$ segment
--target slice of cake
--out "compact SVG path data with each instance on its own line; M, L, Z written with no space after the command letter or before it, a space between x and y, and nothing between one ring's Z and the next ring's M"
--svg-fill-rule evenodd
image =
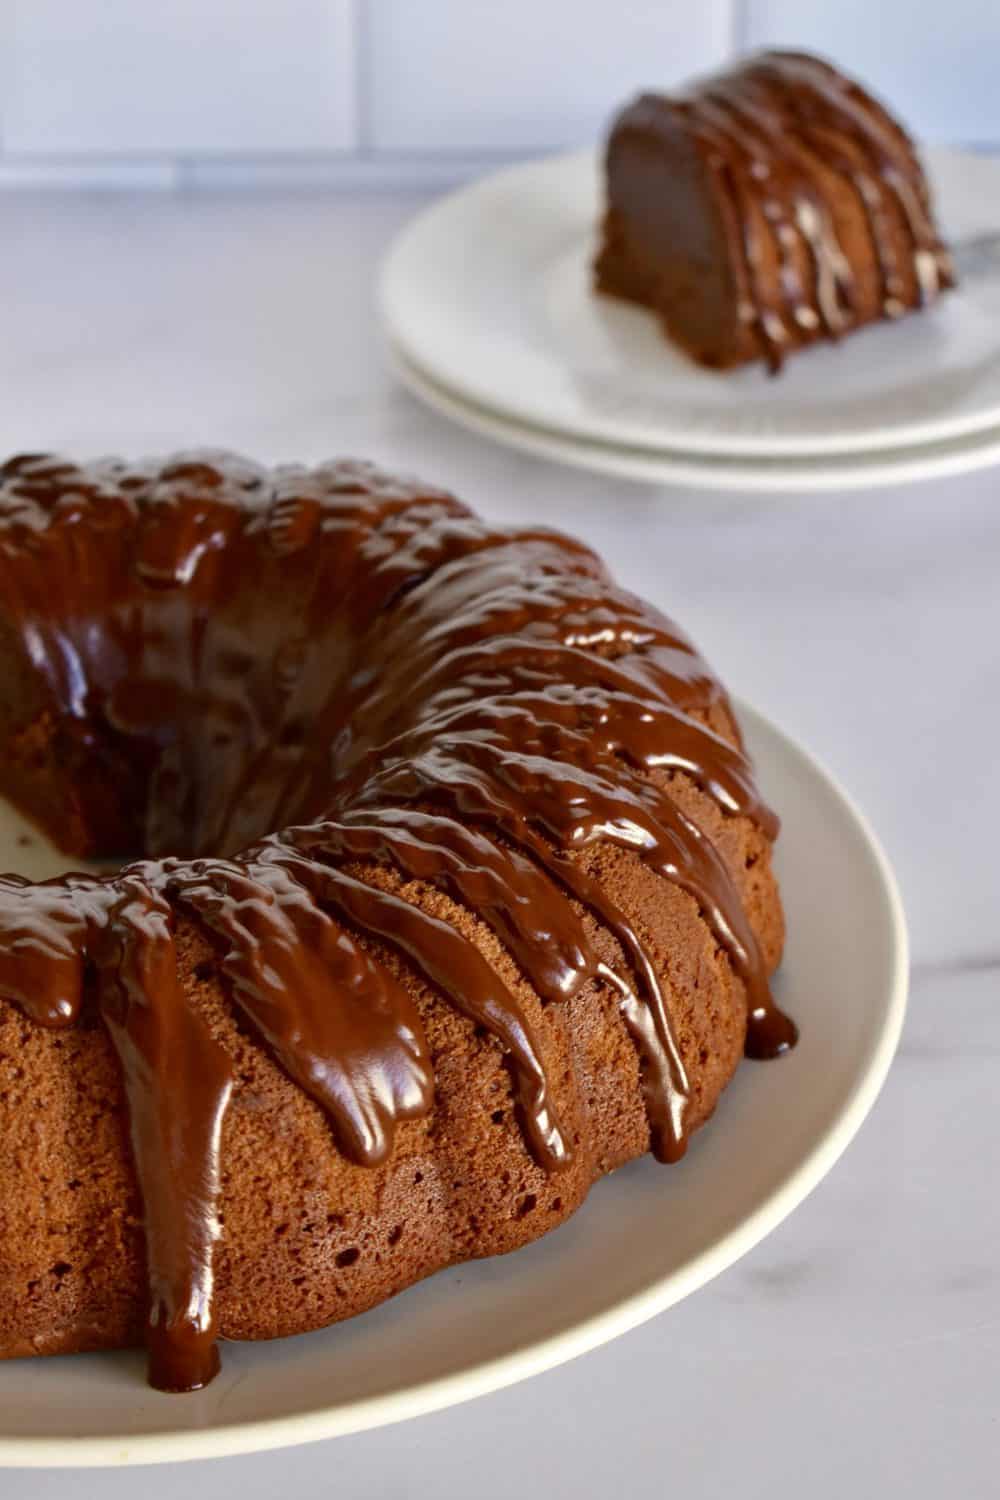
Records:
M777 373L787 355L822 339L834 339L870 323L926 306L955 282L951 260L935 226L927 182L911 139L881 104L829 64L802 52L772 51L752 56L673 95L644 94L624 109L613 124L606 155L607 204L596 270L597 289L653 309L669 337L701 365L722 370L761 358Z

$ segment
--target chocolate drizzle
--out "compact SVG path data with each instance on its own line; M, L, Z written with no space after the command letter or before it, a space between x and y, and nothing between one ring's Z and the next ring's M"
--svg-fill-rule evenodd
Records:
M955 282L951 260L934 226L925 180L911 139L871 96L822 60L800 52L770 51L751 56L673 96L644 95L622 118L622 128L655 132L667 112L680 119L720 182L722 200L732 209L731 239L746 296L742 311L772 372L779 370L790 347L819 331L835 340L857 323L857 275L840 241L834 195L847 189L861 209L877 271L882 315L893 319L912 306L926 304ZM762 270L764 260L773 258L778 275Z
M0 576L6 613L46 691L46 713L87 762L121 764L129 827L145 858L108 877L73 875L40 884L0 877L0 991L42 1027L72 1026L92 992L120 1060L148 1244L150 1380L162 1389L197 1389L216 1373L213 1255L219 1232L220 1141L234 1066L198 998L179 980L175 936L182 918L209 934L240 1017L328 1118L337 1147L354 1162L373 1166L391 1155L397 1124L432 1110L435 1081L418 1011L384 951L491 1036L505 1054L528 1147L553 1172L572 1155L534 1027L516 995L474 942L412 893L437 888L489 928L545 1004L564 1003L593 981L611 986L638 1051L653 1150L669 1161L684 1151L689 1083L656 968L633 928L580 856L597 843L621 846L692 897L747 990L747 1052L769 1057L794 1043L794 1026L772 1005L763 962L732 877L715 846L669 792L673 774L690 779L728 816L750 818L771 838L778 824L758 798L745 754L708 726L722 692L680 631L612 582L592 552L552 532L489 530L452 497L392 480L361 464L268 472L221 454L199 454L136 470L111 461L84 471L51 458L16 458L0 469ZM617 941L620 963L599 957L585 913Z

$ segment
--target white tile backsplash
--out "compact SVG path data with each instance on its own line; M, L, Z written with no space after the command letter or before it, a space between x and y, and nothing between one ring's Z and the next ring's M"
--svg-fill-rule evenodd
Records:
M825 4L788 0L747 0L745 44L799 46L822 53L856 75L882 97L918 138L937 142L1000 143L1000 90L996 76L1000 59L1000 0L950 0L946 7L909 0L835 0Z
M641 85L668 85L724 59L731 46L729 3L638 0L613 5L603 0L473 0L373 0L368 16L368 76L371 95L372 142L377 149L442 151L512 150L585 143L597 136L616 107Z
M114 153L163 154L304 152L348 150L355 144L355 94L354 5L348 0L124 0L6 0L11 9L2 114L3 147L9 153L79 155Z
M622 99L643 86L665 87L723 60L742 45L802 45L824 52L871 84L926 139L1000 145L1000 91L994 80L1000 49L1000 0L952 0L946 15L903 0L617 0L362 0L0 0L0 186L31 184L224 187L416 184L443 185L486 169L494 160L594 140Z

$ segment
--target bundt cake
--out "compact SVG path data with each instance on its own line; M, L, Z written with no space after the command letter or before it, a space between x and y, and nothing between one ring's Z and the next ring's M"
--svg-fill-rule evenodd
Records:
M713 1110L741 1055L774 1056L794 1041L794 1026L772 1003L766 978L780 958L783 916L769 858L777 821L759 800L729 701L685 636L655 610L616 586L587 547L547 529L490 529L451 495L348 462L268 470L214 451L139 466L22 455L0 466L0 789L72 855L132 860L112 873L0 879L0 1356L148 1345L151 1382L163 1390L197 1389L215 1373L217 1336L257 1340L312 1329L362 1311L448 1263L516 1248L566 1219L600 1175L649 1150L671 1162Z
M880 103L829 64L804 52L772 51L754 55L673 95L643 94L620 113L611 130L606 157L606 212L596 270L597 289L647 306L657 314L667 335L702 365L723 369L763 358L775 373L790 352L923 306L954 284L953 266L934 224L927 182L911 139Z

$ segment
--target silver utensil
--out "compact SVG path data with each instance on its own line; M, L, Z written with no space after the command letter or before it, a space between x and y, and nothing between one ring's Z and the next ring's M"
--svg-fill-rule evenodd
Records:
M957 275L960 281L997 273L1000 269L1000 231L991 231L973 235L953 243L951 249Z

